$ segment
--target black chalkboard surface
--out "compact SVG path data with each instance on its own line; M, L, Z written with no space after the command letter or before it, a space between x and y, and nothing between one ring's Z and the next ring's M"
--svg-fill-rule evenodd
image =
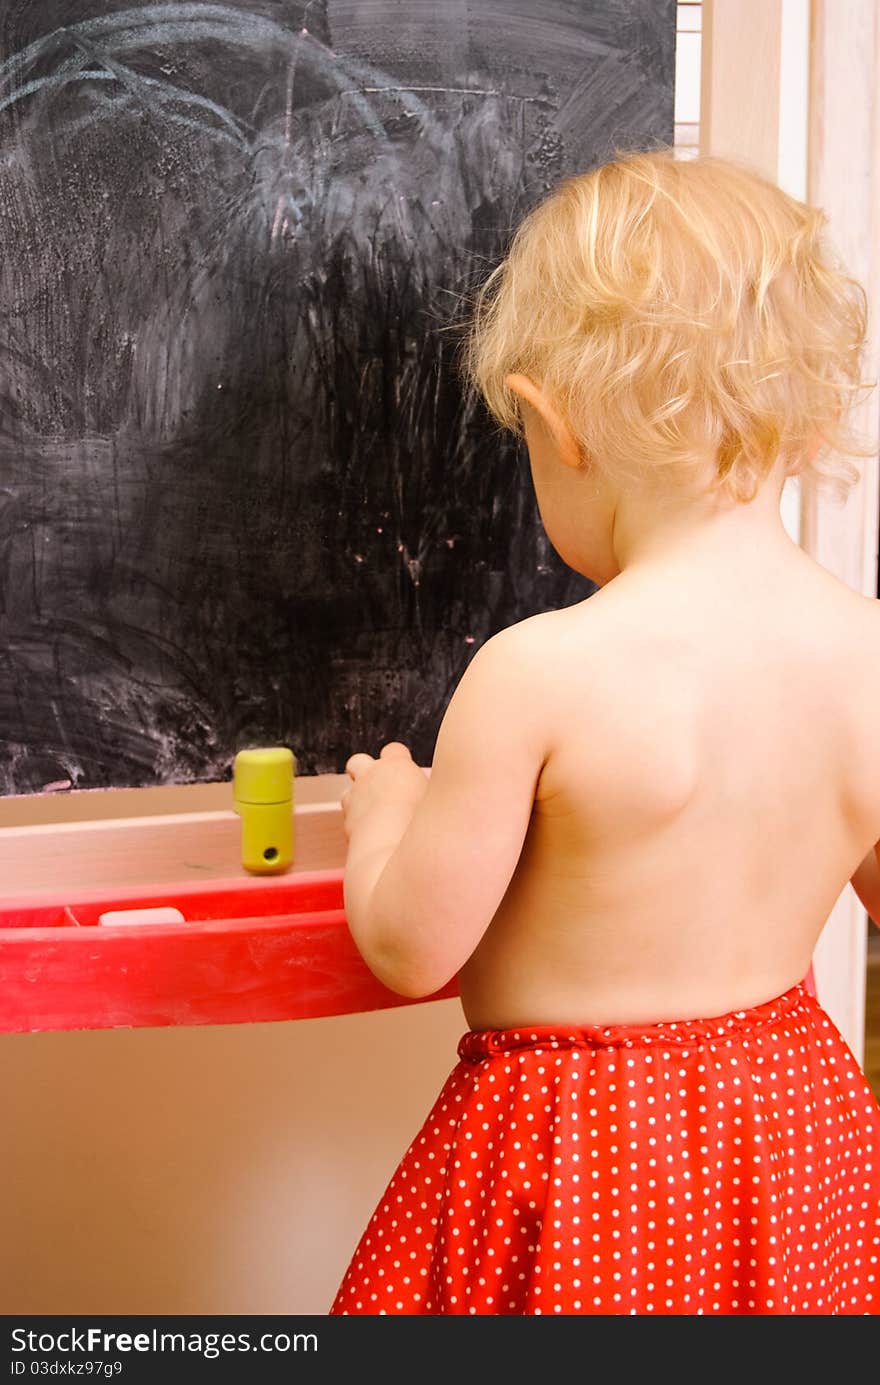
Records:
M580 600L594 589L562 566L542 532L523 453L465 400L455 369L456 331L470 292L498 260L518 219L558 181L621 148L672 142L676 0L251 0L133 5L117 0L3 0L0 16L0 793L228 779L237 749L280 742L295 750L298 774L341 770L349 753L401 738L427 764L446 702L473 652L494 631L527 615Z

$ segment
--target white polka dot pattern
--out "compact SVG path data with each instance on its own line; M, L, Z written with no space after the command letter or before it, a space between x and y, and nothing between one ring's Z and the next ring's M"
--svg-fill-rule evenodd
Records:
M330 1310L331 1315L364 1314L662 1314L876 1314L880 1249L880 1109L850 1049L815 997L800 985L764 1005L711 1020L629 1026L470 1031L459 1041L459 1060L369 1221Z

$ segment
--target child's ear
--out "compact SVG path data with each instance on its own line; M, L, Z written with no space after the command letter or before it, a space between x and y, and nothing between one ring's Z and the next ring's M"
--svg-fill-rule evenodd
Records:
M510 374L505 379L505 386L523 402L527 404L537 413L554 440L559 455L564 464L573 468L581 468L584 460L582 449L568 424L546 392L528 377L521 374Z

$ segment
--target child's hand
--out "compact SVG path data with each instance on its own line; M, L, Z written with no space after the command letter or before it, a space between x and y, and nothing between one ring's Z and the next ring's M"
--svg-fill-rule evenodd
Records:
M415 764L407 747L398 741L383 745L378 759L366 753L356 753L348 759L344 770L354 782L341 796L344 829L349 840L358 823L378 807L409 807L412 813L428 787L427 772Z

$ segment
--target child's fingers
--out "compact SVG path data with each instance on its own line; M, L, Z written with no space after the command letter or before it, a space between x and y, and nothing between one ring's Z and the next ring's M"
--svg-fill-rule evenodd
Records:
M363 752L359 752L350 757L347 761L345 767L345 771L352 779L356 779L358 775L366 771L375 762L373 757L368 754Z
M380 751L380 758L411 758L411 754L407 746L399 742L391 742L385 744Z
M345 767L345 772L354 780L377 762L376 758L364 752L359 752L348 758ZM411 760L411 754L407 746L400 742L389 742L382 747L379 759L404 759Z

